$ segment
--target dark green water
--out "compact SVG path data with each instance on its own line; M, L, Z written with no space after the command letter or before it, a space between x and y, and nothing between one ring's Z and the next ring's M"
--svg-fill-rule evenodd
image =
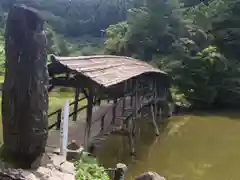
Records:
M99 162L108 167L114 167L117 162L122 162L128 165L128 169L127 180L132 180L135 176L147 171L154 171L165 177L168 180L240 180L240 114L233 113L223 114L225 113L218 114L212 114L190 115L172 117L169 122L163 130L162 134L157 138L154 134L154 130L150 123L142 122L139 125L141 130L139 131L137 147L136 145L137 154L135 158L130 158L127 140L123 137L116 136L108 138L99 154Z

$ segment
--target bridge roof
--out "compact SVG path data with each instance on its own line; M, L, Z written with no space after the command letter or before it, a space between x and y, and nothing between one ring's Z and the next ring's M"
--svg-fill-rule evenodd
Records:
M60 65L61 68L67 68L68 71L71 71L85 76L96 82L96 83L105 87L109 87L117 84L140 75L148 73L154 73L154 75L163 77L168 75L166 73L158 69L153 67L147 63L133 58L122 56L103 55L91 56L67 57L62 57L51 55L52 62L49 67L51 73L52 68L50 67L54 67L54 63Z

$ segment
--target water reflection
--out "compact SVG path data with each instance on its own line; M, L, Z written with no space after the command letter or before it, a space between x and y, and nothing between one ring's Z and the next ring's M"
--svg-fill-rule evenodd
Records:
M127 138L118 136L109 137L100 151L98 155L99 161L107 167L112 167L118 162L122 162L128 164L129 169L128 171L127 180L134 179L135 176L147 171L155 171L169 180L239 180L240 178L238 167L240 167L240 155L239 151L240 145L240 119L236 115L229 117L217 114L209 115L199 115L179 116L171 118L168 124L165 123L161 126L164 131L159 137L155 137L153 126L148 122L142 120L139 124L140 130L138 134L137 145L136 147L137 153L136 157L132 158L129 154L128 143Z

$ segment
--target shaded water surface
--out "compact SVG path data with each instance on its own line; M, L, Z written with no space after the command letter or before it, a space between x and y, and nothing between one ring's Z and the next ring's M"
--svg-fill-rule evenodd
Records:
M129 151L126 137L115 136L108 138L99 153L99 162L107 167L114 167L117 162L122 162L128 165L128 169L127 180L132 180L135 176L147 171L153 171L157 172L168 180L240 180L240 174L240 114L232 113L225 114L223 113L208 114L188 115L172 117L167 125L166 123L164 129L162 124L163 133L158 138L154 134L154 130L150 123L141 121L138 126L142 128L138 132L138 142L136 147L137 153L135 158L131 158L129 155Z

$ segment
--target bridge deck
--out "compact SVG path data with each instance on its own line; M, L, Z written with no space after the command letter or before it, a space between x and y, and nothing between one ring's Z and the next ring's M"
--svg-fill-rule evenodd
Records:
M92 139L100 133L101 129L101 119L102 115L106 113L105 117L104 126L104 130L108 129L111 123L113 115L112 113L113 103L104 103L103 105L94 107L93 111L92 124L90 136L90 139ZM82 145L84 144L84 136L86 125L86 112L82 112L78 114L78 118L77 121L72 121L71 119L69 120L68 141L71 142L71 140L75 140L77 144ZM56 148L60 148L60 131L58 130L52 129L54 130L49 131L48 141L47 143L47 147L50 151ZM120 116L122 105L121 101L117 103L116 112L116 116ZM118 125L120 124L120 119L116 119L115 124ZM126 104L129 104L128 100L126 100Z

